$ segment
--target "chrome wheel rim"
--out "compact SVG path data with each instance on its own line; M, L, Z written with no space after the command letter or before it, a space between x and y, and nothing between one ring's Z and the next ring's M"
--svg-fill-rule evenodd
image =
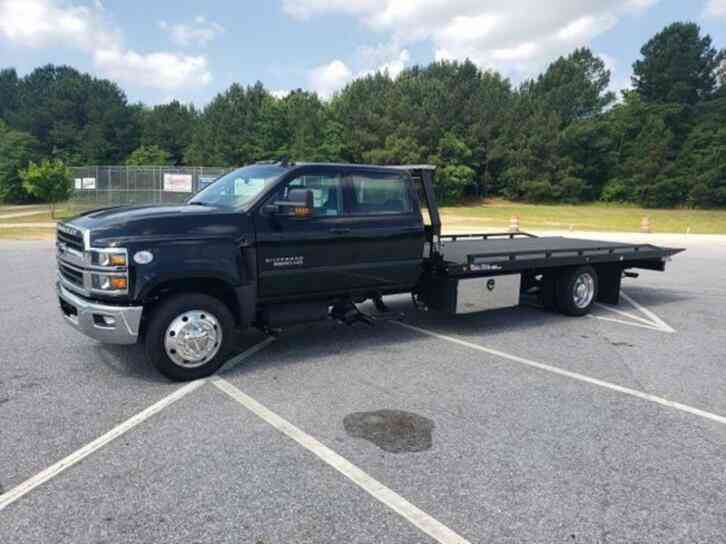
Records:
M165 336L165 350L171 361L183 368L193 368L201 366L210 361L219 351L222 341L222 328L217 318L208 311L200 310L190 310L176 317L167 328Z
M574 283L573 290L573 299L575 306L581 309L588 307L594 298L595 290L595 281L591 274L587 273L583 273L578 275Z

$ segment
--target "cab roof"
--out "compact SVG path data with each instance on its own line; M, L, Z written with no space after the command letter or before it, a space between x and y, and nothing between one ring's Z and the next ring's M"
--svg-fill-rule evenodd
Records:
M428 164L394 165L378 165L370 164L348 163L318 162L289 162L284 161L275 161L256 163L259 164L272 164L284 167L290 167L290 168L315 166L326 167L333 167L357 169L369 169L399 171L406 171L425 170L432 171L436 170L436 166Z

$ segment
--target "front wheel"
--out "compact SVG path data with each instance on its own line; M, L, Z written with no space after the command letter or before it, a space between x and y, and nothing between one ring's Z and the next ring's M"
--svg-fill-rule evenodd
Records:
M563 314L571 316L582 316L589 313L596 300L598 292L598 279L597 274L594 268L590 266L582 266L564 272L558 279L557 284L557 304L558 308Z
M145 335L145 348L147 359L165 376L176 381L184 381L196 379L212 375L223 363L232 343L234 320L227 306L217 299L207 295L195 293L175 295L163 302L153 313Z

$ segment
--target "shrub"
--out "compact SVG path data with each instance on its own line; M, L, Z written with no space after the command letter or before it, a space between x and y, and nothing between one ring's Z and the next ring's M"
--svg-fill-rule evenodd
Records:
M437 200L443 203L455 203L461 200L466 189L474 183L475 174L474 170L467 166L463 165L451 165L443 167L437 174L436 185Z
M640 192L640 202L645 206L659 208L668 208L673 207L685 200L685 183L679 178L673 178L662 175L657 177L654 184L643 187Z
M519 200L525 197L525 187L528 180L529 170L523 166L512 166L503 171L502 176L503 185L504 185L503 193L505 197L511 200Z
M170 153L163 149L155 145L142 145L130 154L126 161L126 165L143 166L157 166L172 165L172 158Z
M567 176L560 181L559 188L559 195L562 202L573 204L579 203L587 198L588 190L588 185L583 179L572 176Z
M717 206L717 196L713 190L705 183L698 183L689 190L688 202L690 206L694 207L707 208Z
M55 219L55 206L57 202L66 200L70 197L73 187L70 171L61 160L50 161L45 160L39 165L31 162L26 169L20 172L24 188L27 192L40 200L49 203L51 217Z
M630 192L625 182L621 179L614 179L607 182L604 186L602 191L601 200L608 202L612 202L623 203L629 201L630 197Z
M29 134L7 128L0 120L0 201L11 203L22 203L30 200L30 196L23 187L22 179L19 174L20 170L27 167L30 162L36 157L37 141Z
M555 200L555 193L552 184L547 180L534 180L524 183L524 199L531 202L543 202Z

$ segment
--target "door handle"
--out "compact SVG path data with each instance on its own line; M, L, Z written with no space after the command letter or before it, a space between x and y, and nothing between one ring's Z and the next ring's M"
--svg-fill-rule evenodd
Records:
M331 228L330 231L333 234L347 234L351 232L351 228Z

